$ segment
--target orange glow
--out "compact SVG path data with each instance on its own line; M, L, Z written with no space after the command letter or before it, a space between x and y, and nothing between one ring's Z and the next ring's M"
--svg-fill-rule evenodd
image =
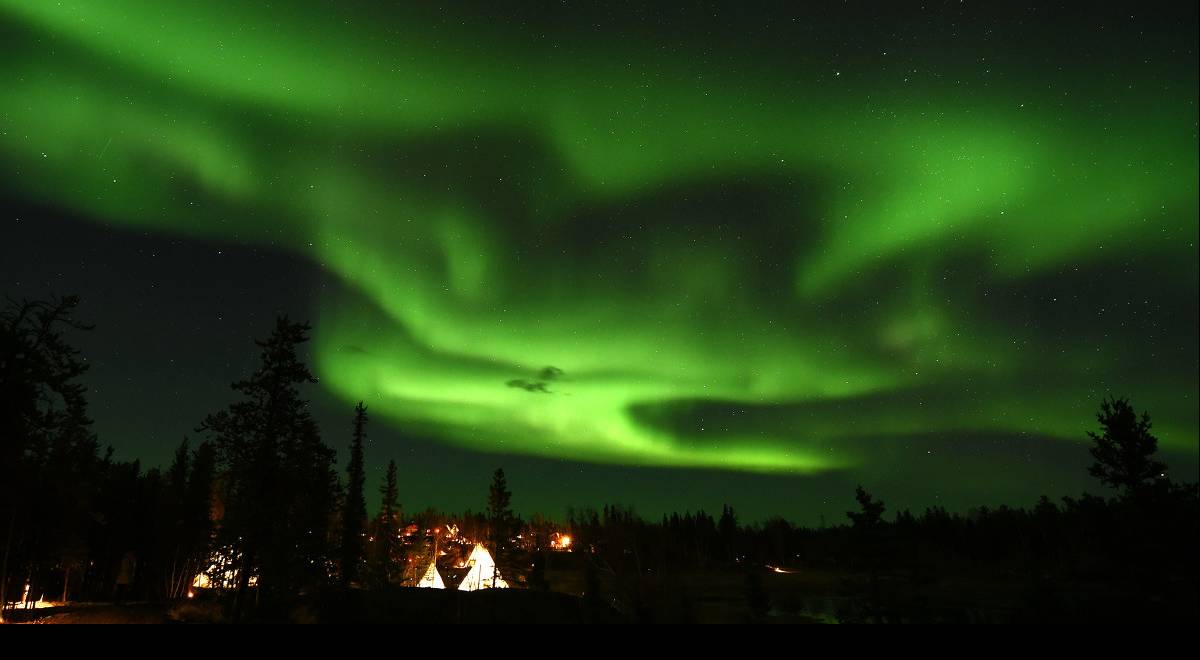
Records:
M564 551L570 551L572 543L572 538L566 534L556 533L551 536L551 548L555 550Z
M25 584L21 601L15 604L15 609L39 609L58 606L62 604L57 602L49 601L40 598L36 601L29 601L30 584Z

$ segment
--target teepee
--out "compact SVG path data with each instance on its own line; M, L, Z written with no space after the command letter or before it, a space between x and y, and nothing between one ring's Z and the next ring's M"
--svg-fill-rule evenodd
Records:
M469 569L458 586L458 590L469 591L492 588L508 588L508 584L501 578L493 558L483 545L477 543L468 558L466 564Z
M418 583L418 588L424 588L445 589L446 587L441 575L437 569L435 560L432 559L426 571Z

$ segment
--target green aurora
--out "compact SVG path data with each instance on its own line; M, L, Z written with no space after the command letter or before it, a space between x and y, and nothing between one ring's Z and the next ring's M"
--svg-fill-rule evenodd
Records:
M1124 393L1152 412L1164 448L1194 457L1198 449L1197 374L1197 84L1194 21L1098 62L1088 54L1124 43L1135 27L1057 36L1053 26L993 21L1010 39L938 41L944 26L916 27L893 48L838 50L850 36L812 15L754 46L716 45L697 28L663 46L645 29L615 40L582 24L527 26L522 35L490 27L486 12L446 21L414 9L378 21L364 9L298 4L270 12L239 3L59 2L0 1L0 35L7 45L0 80L0 161L9 193L53 203L116 227L286 249L335 274L356 296L315 295L315 366L322 383L348 404L364 398L379 418L470 449L608 463L808 474L870 467L873 438L1012 433L1081 443L1100 397Z

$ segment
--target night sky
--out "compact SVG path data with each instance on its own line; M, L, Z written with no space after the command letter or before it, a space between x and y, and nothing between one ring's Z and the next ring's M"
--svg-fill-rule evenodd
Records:
M233 400L228 384L250 372L277 313L313 322L309 359L321 382L309 390L327 442L346 453L355 401L365 400L373 417L367 461L376 481L388 459L398 460L405 508L482 509L492 469L505 467L518 512L561 516L569 506L629 503L644 515L732 504L746 520L781 514L799 522L841 521L860 482L895 508L1013 503L1100 489L1086 474L1088 431L1102 397L1121 394L1149 412L1174 477L1196 481L1200 431L1196 3L1020 7L1013 3L683 3L605 3L604 8L545 3L389 7L385 3L105 2L0 1L0 291L17 297L78 293L95 331L76 337L93 367L87 378L97 433L121 457L159 466L206 415Z

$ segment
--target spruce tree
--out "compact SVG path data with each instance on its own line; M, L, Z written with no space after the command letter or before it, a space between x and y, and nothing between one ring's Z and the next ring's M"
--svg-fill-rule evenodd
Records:
M856 489L856 500L860 506L860 511L845 513L856 529L872 529L882 524L882 515L886 508L882 501L876 500L859 484Z
M206 418L199 428L210 436L216 447L224 490L225 512L220 531L222 545L233 548L238 562L238 596L235 602L235 620L244 609L250 577L257 576L258 600L269 600L323 580L328 573L329 553L328 525L335 504L336 475L333 470L334 452L322 443L317 425L299 387L317 381L298 355L299 347L308 340L310 325L280 317L269 339L255 342L260 349L260 365L250 377L231 386L240 396L238 401Z
M728 505L724 505L722 515L718 522L717 527L720 536L725 549L727 561L732 562L736 560L735 551L737 531L737 520L732 507Z
M184 576L188 581L199 573L209 568L213 541L213 524L212 520L213 498L216 474L216 452L211 442L201 442L193 452L188 480L185 507L184 553L186 560L184 565L189 567ZM184 583L182 590L186 591L188 583Z
M188 529L189 525L188 496L188 481L192 456L186 436L177 449L166 475L165 493L166 501L159 504L160 509L163 513L161 535L167 555L167 565L164 570L164 589L167 598L177 598L186 587L187 573L191 568L188 561Z
M355 416L349 461L347 465L347 484L342 513L343 524L341 573L343 586L347 586L358 581L363 557L363 533L366 519L364 455L365 429L367 419L366 408L360 400L355 410Z
M1095 462L1089 469L1089 473L1104 484L1120 491L1125 497L1137 494L1153 483L1165 477L1166 465L1154 458L1157 448L1157 439L1150 431L1152 426L1149 414L1144 412L1139 417L1127 399L1120 398L1103 400L1097 418L1101 426L1101 434L1087 432L1094 445L1089 450Z
M388 465L384 484L380 488L381 504L376 533L375 575L382 584L391 584L396 577L395 570L397 559L398 516L399 512L398 501L397 468L395 461L391 460Z
M37 576L51 563L74 564L91 518L89 507L99 464L96 438L87 415L86 388L79 380L89 369L79 350L67 341L68 331L92 329L74 318L80 298L71 296L42 300L9 300L0 312L0 484L4 484L0 508L0 623L4 617L3 606L12 597L9 575Z
M493 550L498 550L508 539L513 514L510 507L512 495L508 488L504 471L498 468L493 475L493 480L489 490L488 506L489 531L492 538Z

